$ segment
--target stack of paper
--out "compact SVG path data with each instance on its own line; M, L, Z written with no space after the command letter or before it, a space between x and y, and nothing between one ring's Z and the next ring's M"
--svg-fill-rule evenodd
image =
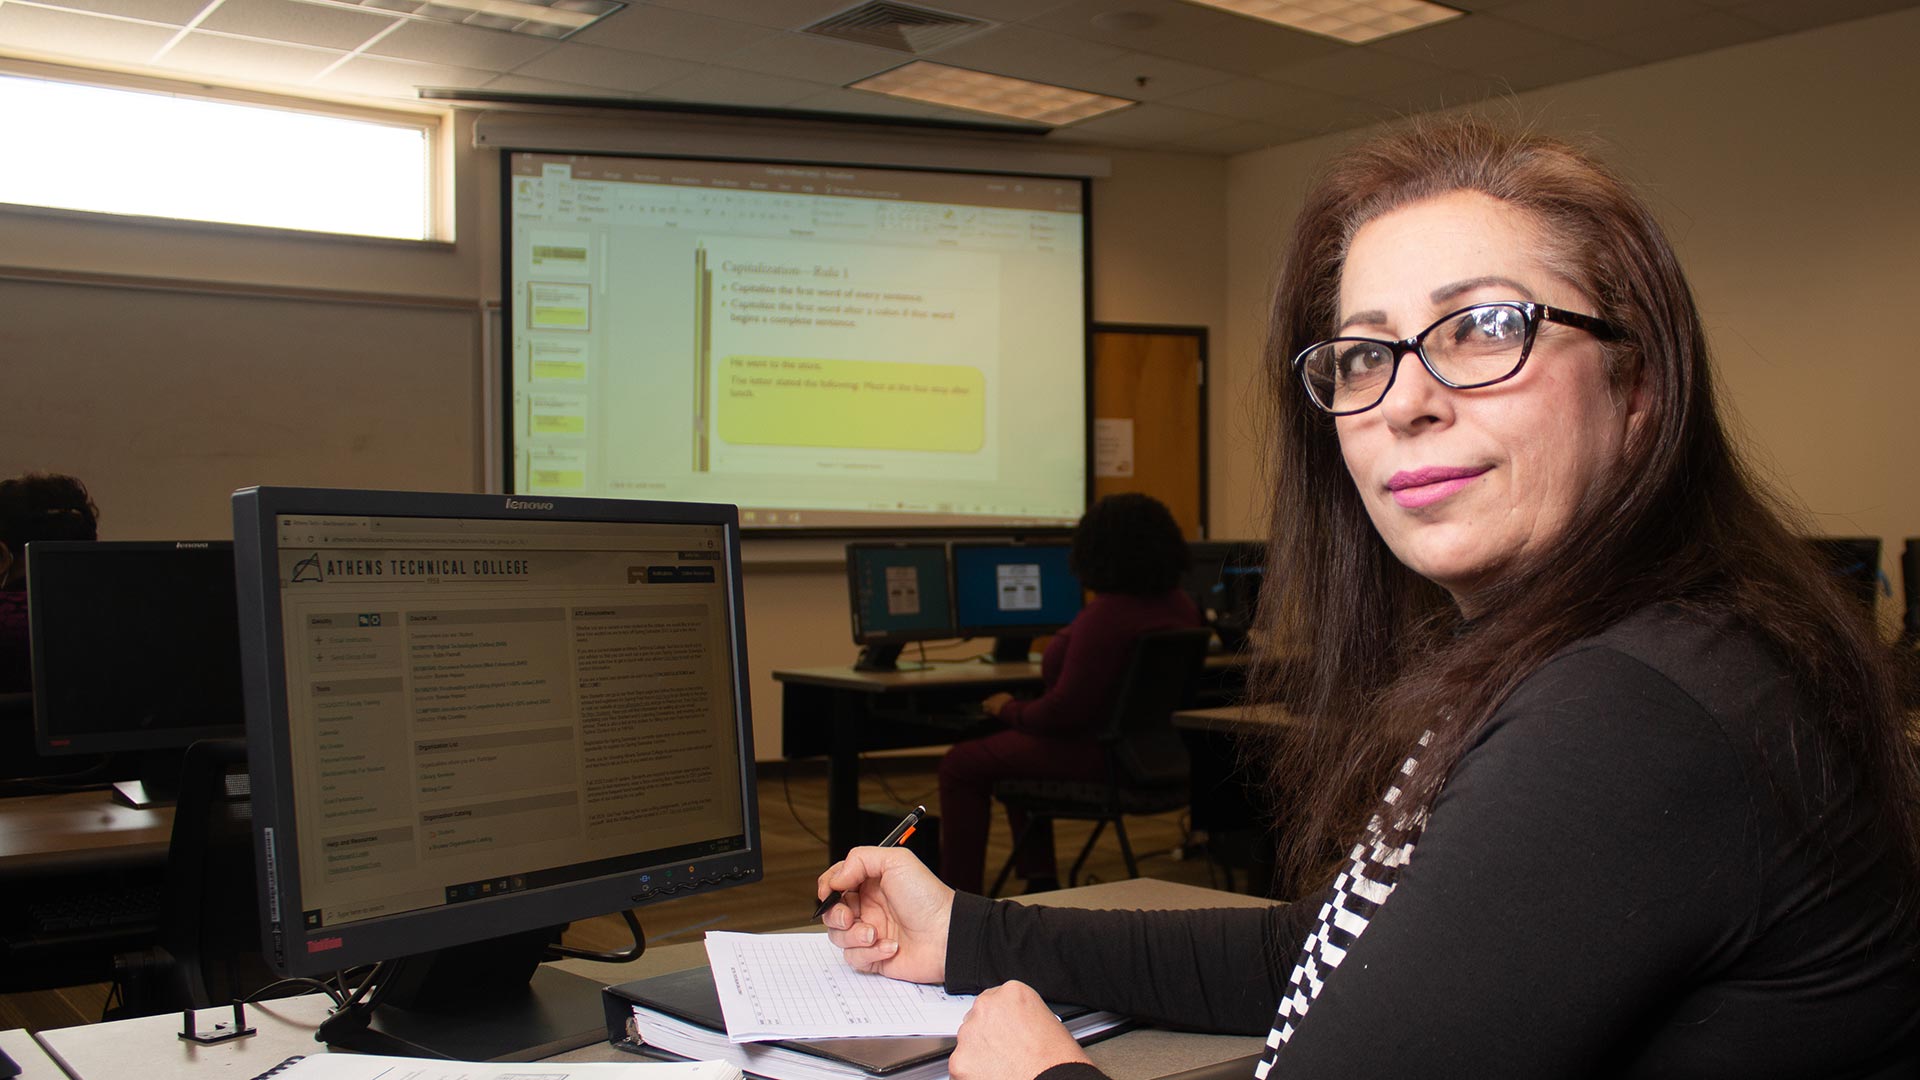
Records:
M825 934L758 934L708 932L705 942L730 1041L737 1043L790 1039L937 1036L954 1036L974 1001L971 995L950 995L939 987L916 984L855 970Z
M324 1053L291 1060L264 1075L276 1080L742 1080L740 1070L734 1064L711 1060L682 1063L610 1063L548 1062L472 1063L372 1055Z

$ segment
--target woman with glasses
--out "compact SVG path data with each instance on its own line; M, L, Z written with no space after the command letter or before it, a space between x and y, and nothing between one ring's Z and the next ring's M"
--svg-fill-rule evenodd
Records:
M825 920L855 965L981 995L961 1032L955 1077L1097 1076L1041 1003L1042 997L1109 1008L1180 1027L1267 1034L1257 1077L1910 1077L1920 1073L1919 769L1881 642L1790 530L1734 452L1716 411L1703 327L1672 249L1644 204L1613 173L1563 143L1457 119L1414 126L1343 153L1308 196L1285 254L1268 355L1274 425L1267 612L1315 658L1303 685L1288 687L1301 720L1273 755L1273 790L1286 801L1286 863L1302 900L1268 912L1094 913L1024 908L946 892L902 852L859 848L820 882L849 893Z

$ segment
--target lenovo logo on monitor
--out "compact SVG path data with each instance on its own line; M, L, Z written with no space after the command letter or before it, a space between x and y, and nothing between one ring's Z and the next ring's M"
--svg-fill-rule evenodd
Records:
M509 498L505 502L505 508L511 510L526 510L549 511L554 510L554 503L546 501L534 501Z

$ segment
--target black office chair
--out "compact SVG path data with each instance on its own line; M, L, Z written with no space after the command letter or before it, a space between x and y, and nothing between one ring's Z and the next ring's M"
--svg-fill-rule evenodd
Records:
M1125 828L1123 816L1166 813L1189 803L1189 758L1185 743L1171 723L1171 714L1191 701L1207 653L1210 629L1150 632L1136 640L1107 729L1098 737L1107 758L1107 779L1103 782L1012 780L996 784L993 795L1011 809L1024 811L1029 819L988 894L997 896L1028 843L1057 819L1093 821L1097 824L1072 865L1066 883L1074 886L1091 851L1110 823L1114 828L1129 877L1140 876Z
M185 754L169 849L166 906L162 909L159 947L122 957L117 965L123 1000L122 1015L133 1016L221 1005L261 990L277 980L261 952L249 778L244 740L228 739L196 741ZM286 993L306 993L300 986L288 986Z

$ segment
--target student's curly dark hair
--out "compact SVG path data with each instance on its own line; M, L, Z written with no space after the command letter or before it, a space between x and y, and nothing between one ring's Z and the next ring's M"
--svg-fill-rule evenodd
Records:
M1151 496L1135 493L1122 493L1104 497L1091 506L1079 522L1073 536L1070 563L1082 585L1096 592L1147 595L1162 593L1175 587L1189 564L1188 544L1167 506Z
M21 476L0 481L0 542L5 544L15 559L24 560L24 545L37 540L97 540L98 510L82 482L72 476L48 473L28 473Z

